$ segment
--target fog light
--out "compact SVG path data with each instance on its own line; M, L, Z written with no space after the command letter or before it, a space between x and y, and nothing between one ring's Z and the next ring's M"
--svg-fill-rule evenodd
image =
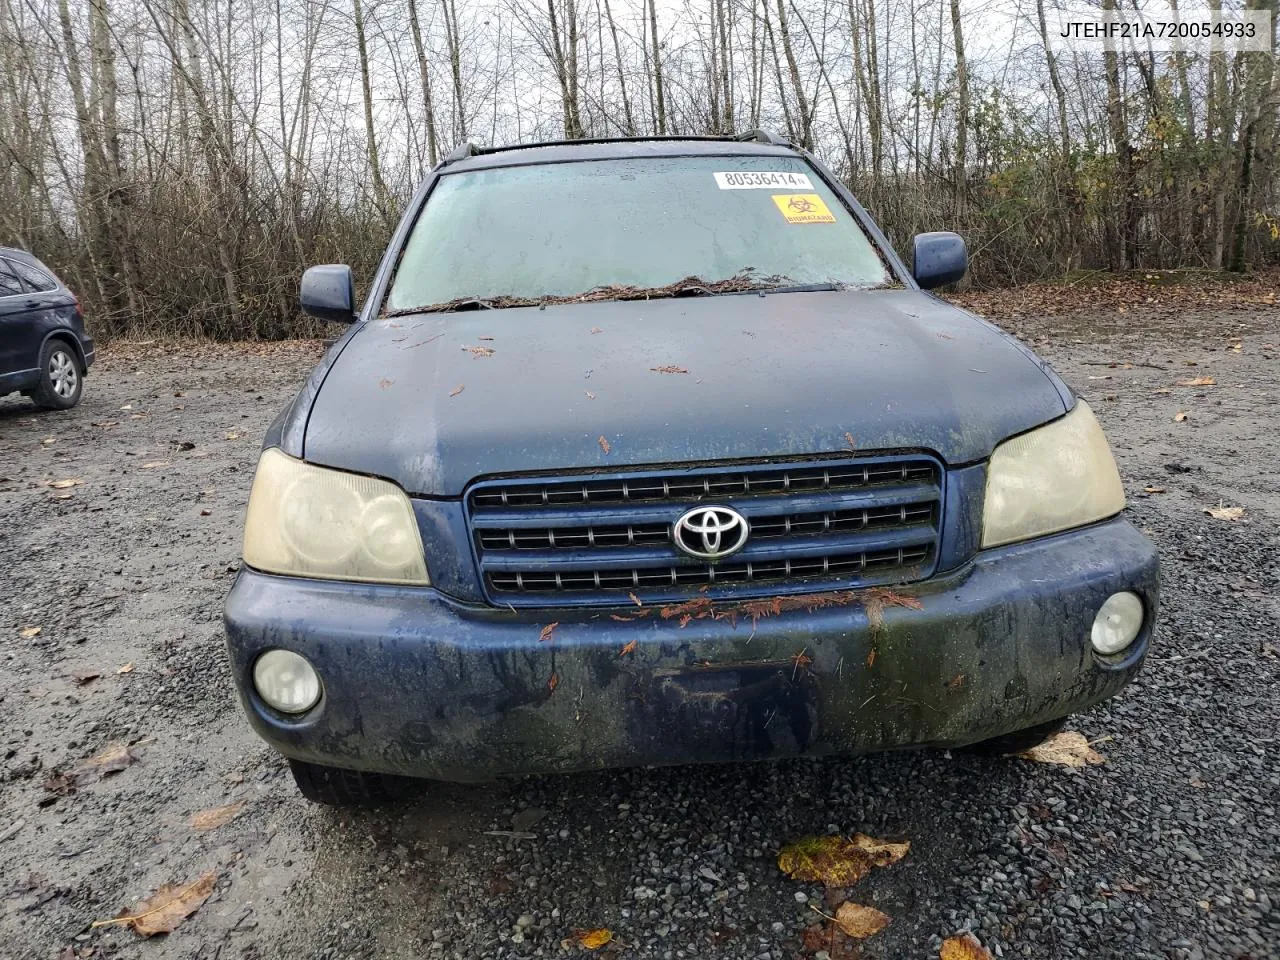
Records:
M1132 592L1119 592L1110 596L1099 609L1092 626L1091 635L1092 645L1097 653L1108 656L1117 654L1129 647L1139 634L1144 620L1143 604L1140 598Z
M274 649L262 654L257 660L253 669L253 682L258 693L269 706L283 713L297 714L307 711L318 702L321 692L320 681L314 669L305 658L293 652L281 649Z

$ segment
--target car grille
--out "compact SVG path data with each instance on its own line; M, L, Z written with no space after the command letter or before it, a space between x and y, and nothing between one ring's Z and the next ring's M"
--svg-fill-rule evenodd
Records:
M944 475L938 462L926 456L697 468L627 474L486 480L472 485L467 496L468 515L486 591L495 604L525 606L628 602L629 592L646 601L676 600L694 594L745 596L906 582L928 576L936 558ZM683 512L698 504L733 507L747 519L750 533L744 549L716 563L687 556L674 545L670 529Z

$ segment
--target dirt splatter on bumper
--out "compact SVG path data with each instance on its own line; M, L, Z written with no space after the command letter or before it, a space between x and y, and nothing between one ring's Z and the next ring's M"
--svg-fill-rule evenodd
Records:
M757 617L638 617L636 608L521 611L462 605L435 590L295 579L242 571L226 603L225 620L234 678L256 732L286 755L323 764L452 780L483 780L497 775L872 751L923 745L959 746L1064 716L1112 696L1134 676L1146 655L1158 602L1158 567L1154 546L1125 520L1114 520L1077 531L980 553L971 564L899 592L919 600L920 607L867 603L863 599ZM309 658L325 685L321 704L299 719L271 712L253 693L249 675L257 655L278 646ZM1102 659L1091 650L1088 631L1099 605L1116 590L1134 590L1146 603L1147 621L1135 645L1116 658ZM559 621L547 642L539 639L544 625Z

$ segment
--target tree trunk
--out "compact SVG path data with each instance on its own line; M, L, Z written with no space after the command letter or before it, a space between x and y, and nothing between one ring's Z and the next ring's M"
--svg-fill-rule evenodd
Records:
M407 0L407 4L413 44L415 52L425 113L429 166L434 168L438 161L439 151L436 130L433 98L430 80L428 60L422 38L417 9L417 0Z

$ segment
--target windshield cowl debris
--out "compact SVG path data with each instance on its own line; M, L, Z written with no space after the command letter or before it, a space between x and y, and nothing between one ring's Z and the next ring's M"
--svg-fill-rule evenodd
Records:
M708 296L754 292L802 292L849 290L850 285L835 282L799 284L784 276L757 276L749 269L727 278L710 282L696 276L688 276L665 286L643 287L628 285L604 285L579 294L530 297L503 295L492 297L462 297L439 303L390 311L382 315L387 318L426 313L437 313L611 301L628 301L697 296Z

